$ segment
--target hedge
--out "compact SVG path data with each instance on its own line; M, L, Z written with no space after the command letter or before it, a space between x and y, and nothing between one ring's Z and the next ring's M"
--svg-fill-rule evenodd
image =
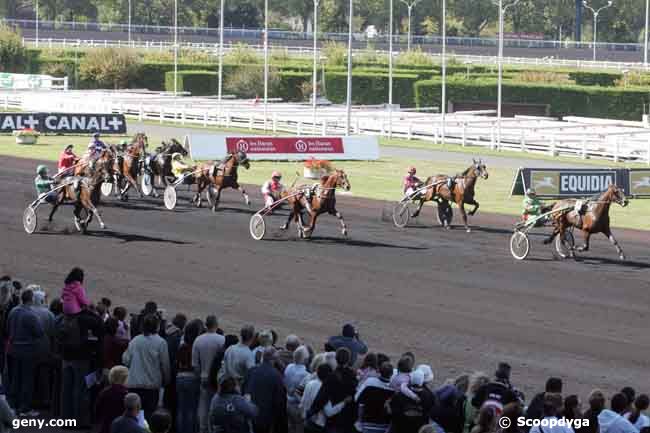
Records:
M612 118L628 120L640 120L643 113L643 104L650 103L650 94L644 88L612 88L593 86L566 85L560 86L549 84L523 83L503 82L503 102L514 103L547 104L551 107L551 114L555 116L573 115L591 117ZM471 80L462 80L452 79L447 81L447 98L452 101L497 101L497 81L493 79ZM418 81L414 87L417 106L422 107L436 105L441 102L441 79Z
M310 95L303 95L303 86L306 82L311 84L312 80L312 73L286 71L282 71L278 73L280 80L278 91L281 98L287 101L301 101Z
M211 71L179 71L177 75L177 87L178 91L190 92L194 96L216 95L218 82L218 73ZM174 91L174 72L170 71L165 74L165 89L168 91Z
M388 90L389 78L387 73L383 73L353 72L352 79L352 103L360 105L374 105L386 103L388 99ZM414 91L414 85L418 80L417 74L393 74L393 104L399 104L404 107L413 107L415 104ZM345 103L347 96L347 74L338 72L326 72L325 76L326 88L326 95L329 100L335 103Z
M570 79L574 81L577 85L590 86L603 86L608 87L615 86L616 81L622 79L622 74L618 73L584 71L568 72L568 74Z

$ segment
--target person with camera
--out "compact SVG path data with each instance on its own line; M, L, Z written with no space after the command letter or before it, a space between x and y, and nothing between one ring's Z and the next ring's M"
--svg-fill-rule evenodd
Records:
M360 339L357 331L352 324L345 324L342 329L342 335L330 337L327 343L332 349L334 351L342 347L348 348L351 354L350 366L355 366L358 356L366 354L368 351L367 345Z

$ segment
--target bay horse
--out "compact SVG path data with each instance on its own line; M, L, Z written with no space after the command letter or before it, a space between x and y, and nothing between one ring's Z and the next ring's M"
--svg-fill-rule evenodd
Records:
M141 165L146 155L146 150L148 143L148 137L143 133L137 133L134 137L130 145L128 145L123 154L117 157L115 169L118 175L118 188L122 188L119 191L120 199L125 200L128 198L127 193L132 185L138 193L141 199L144 195L138 186L137 179L141 169ZM126 183L123 188L121 186L122 183Z
M577 199L568 199L559 201L553 206L553 210L571 207L575 208L566 212L559 212L552 217L554 229L553 233L543 242L546 244L551 243L558 234L563 240L566 230L575 227L583 232L584 244L576 249L582 252L589 250L590 242L590 238L592 234L602 233L614 246L621 260L625 260L625 256L616 239L611 232L609 212L612 203L618 204L622 207L626 207L629 203L623 190L612 183L606 191L595 198L585 201L586 211L582 217L576 208L579 204ZM572 249L569 256L574 257Z
M340 222L342 235L347 237L347 227L342 215L336 208L336 199L335 194L336 188L341 188L346 191L350 191L351 185L344 170L338 169L333 173L322 177L319 184L313 187L305 186L301 186L291 189L287 194L290 213L286 223L280 229L287 230L292 219L298 224L301 237L310 238L315 228L317 219L322 214L327 213L337 217ZM302 213L303 209L307 211L310 218L308 227L303 227Z
M414 218L418 216L424 203L428 201L437 201L439 207L443 214L446 209L451 206L449 202L455 203L460 211L466 231L471 232L468 222L467 213L465 210L465 204L475 206L468 214L472 217L480 207L479 202L475 200L475 188L478 178L488 179L489 175L485 164L481 159L477 160L473 158L473 164L457 176L453 177L453 184L450 191L448 181L450 176L442 175L429 176L423 184L431 187L424 191L419 200L419 206L412 216ZM448 230L450 221L444 219L443 224Z
M95 163L95 169L91 177L69 177L62 180L64 187L58 190L56 200L53 204L48 218L48 222L52 222L55 213L60 205L67 201L74 203L74 215L76 224L80 227L82 232L86 233L87 227L96 215L102 229L107 228L97 207L100 201L101 195L101 184L113 178L114 160L113 152L107 149L102 152ZM87 217L81 220L81 209L87 210Z
M201 172L196 175L197 192L194 197L194 201L197 207L201 207L201 194L207 187L209 196L213 195L211 190L215 190L215 195L212 199L212 211L215 212L218 206L222 190L226 188L231 188L239 190L242 194L247 205L250 205L250 200L244 188L238 182L238 168L240 165L246 169L250 169L250 163L245 152L239 151L231 153L227 156L218 164L213 164L209 165L205 164L196 167Z

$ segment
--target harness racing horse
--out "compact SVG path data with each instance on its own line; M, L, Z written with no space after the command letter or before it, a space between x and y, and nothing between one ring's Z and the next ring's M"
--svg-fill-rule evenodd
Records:
M304 186L295 188L290 191L287 196L290 212L287 222L280 228L286 231L292 219L298 224L301 237L310 238L315 228L318 216L325 213L335 216L340 220L342 235L347 237L347 227L342 215L336 208L336 203L335 190L340 187L346 191L351 190L351 185L344 170L337 169L333 174L322 177L320 183L314 188ZM302 213L303 209L307 210L310 218L308 227L303 227ZM303 194L298 194L301 190L306 192ZM311 195L311 201L306 195ZM310 206L306 205L309 200Z
M459 175L453 178L454 182L450 190L448 183L449 176L443 175L439 175L428 177L423 185L432 186L422 194L418 208L411 217L417 217L421 211L422 207L425 202L434 200L438 202L439 211L439 215L444 215L451 210L449 202L454 202L460 211L466 231L470 232L467 215L464 206L466 204L475 206L468 214L472 217L479 208L479 204L475 199L475 186L478 178L488 179L489 175L485 164L481 159L477 160L473 159L473 164ZM440 219L445 228L449 229L450 219Z
M57 198L48 217L48 221L52 222L55 213L60 205L67 201L74 202L74 208L75 224L80 228L83 233L86 233L87 227L92 220L94 214L96 215L102 229L106 227L96 206L99 204L101 195L101 183L108 181L113 177L114 159L113 151L104 149L95 163L95 169L91 177L75 177L67 178L63 180L65 186L57 192ZM87 216L83 219L81 214L82 209L86 210Z
M141 170L141 165L144 159L148 142L147 136L143 133L139 133L134 136L132 143L128 145L123 155L119 156L116 161L116 165L115 170L118 175L118 180L117 184L119 189L120 200L128 200L127 191L133 186L142 199L144 195L138 186L137 181L138 176ZM120 186L125 183L124 187Z
M240 165L246 169L250 169L250 163L245 152L240 151L229 154L220 164L205 165L201 165L196 168L201 171L196 175L197 193L194 197L194 201L197 207L201 207L201 193L208 187L208 195L211 197L213 188L215 196L210 200L212 203L212 211L216 211L218 206L222 190L226 188L231 188L239 190L242 194L247 205L250 205L250 200L244 188L238 182L238 168Z
M612 183L607 190L594 199L586 201L582 206L586 207L586 212L582 216L577 208L581 205L576 199L561 200L553 206L553 210L571 207L574 209L567 212L559 212L553 216L554 231L548 238L544 240L545 244L551 243L556 236L560 235L563 240L565 231L573 227L582 230L584 241L584 245L577 248L577 251L589 251L590 238L592 234L601 233L609 239L616 249L620 259L625 261L625 256L616 239L611 232L609 212L612 203L616 203L625 208L629 203L623 190ZM573 257L573 250L570 250L570 256Z
M163 142L161 147L155 150L157 153L152 156L150 162L150 168L153 175L152 181L155 186L156 182L166 188L169 183L168 178L173 178L172 167L172 155L175 153L179 153L185 157L188 155L188 150L175 139L172 138L169 143Z

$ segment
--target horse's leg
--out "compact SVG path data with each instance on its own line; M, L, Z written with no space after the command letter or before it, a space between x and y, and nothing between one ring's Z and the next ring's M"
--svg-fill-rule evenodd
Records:
M249 206L251 205L251 202L248 195L245 190L242 186L238 185L237 188L242 194L244 198L246 205Z
M201 194L206 187L207 185L207 193L205 194L209 194L209 182L201 178L200 177L197 181L197 193L193 196L193 201L198 209L199 208L203 205L202 204Z
M344 219L342 215L338 210L334 210L334 215L338 218L341 225L342 233L343 236L347 237L347 227L345 223Z
M216 191L216 195L215 195L212 207L212 211L215 212L216 212L220 199L222 188L221 186L217 186L215 187Z
M624 253L618 242L614 236L609 228L605 230L604 229L603 233L610 241L614 246L616 248L617 252L619 255L620 260L625 260L626 258Z
M457 202L458 207L461 214L464 226L465 226L466 232L471 232L471 229L468 224L468 219L466 211L464 207L464 202L461 201L460 203Z
M62 191L64 192L58 196L56 201L52 204L52 209L49 215L48 219L49 223L53 221L53 217L61 203L63 202L65 195L65 191Z
M583 246L578 247L577 250L581 252L585 252L589 250L590 246L590 238L591 234L590 232L586 230L582 230L583 234L584 242Z
M304 228L305 237L307 238L311 237L312 234L315 228L317 217L318 219L318 214L317 212L312 210L310 214L310 221L308 227Z
M477 211L479 208L479 204L475 199L471 199L473 200L466 202L467 204L472 205L475 207L469 212L469 216L474 216Z
M420 213L422 208L425 201L423 197L419 200L419 204L417 210L410 216L413 218L417 218L417 217Z

